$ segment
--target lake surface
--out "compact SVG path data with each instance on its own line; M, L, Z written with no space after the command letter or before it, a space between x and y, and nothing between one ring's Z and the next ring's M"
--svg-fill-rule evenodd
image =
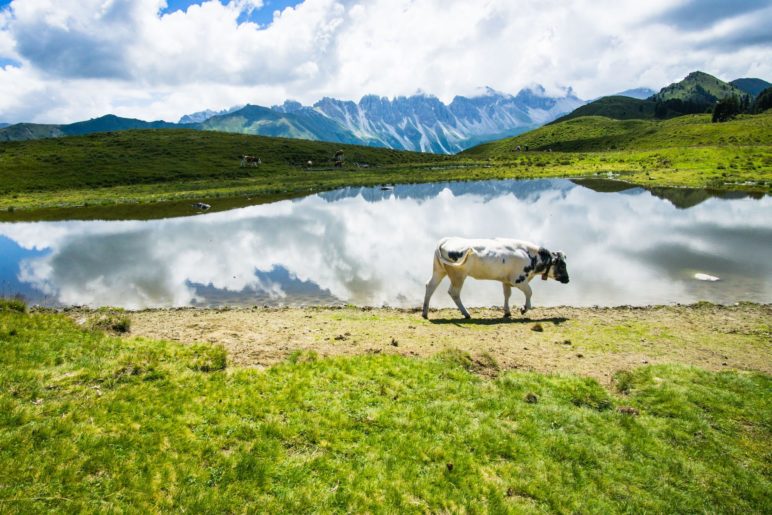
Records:
M690 190L632 188L623 183L594 180L489 181L395 186L391 189L347 188L301 198L207 214L147 221L79 221L0 223L0 295L21 294L33 303L47 305L119 306L131 309L176 306L350 304L415 307L422 303L425 283L431 276L433 249L442 236L509 237L528 240L568 255L569 285L533 279L533 306L568 305L636 305L682 303L705 300L727 304L743 300L772 303L772 197ZM467 280L461 296L467 306L502 305L501 283ZM446 279L434 295L432 306L451 306ZM694 279L698 272L721 278L716 283ZM514 290L513 305L522 304L522 295Z

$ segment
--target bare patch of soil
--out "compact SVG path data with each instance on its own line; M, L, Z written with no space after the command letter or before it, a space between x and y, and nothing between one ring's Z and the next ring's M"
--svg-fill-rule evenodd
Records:
M568 373L592 376L607 385L616 371L646 364L675 363L693 365L710 370L741 369L772 373L772 306L751 304L720 306L704 303L689 306L592 308L536 308L523 317L504 319L499 309L471 309L473 319L464 321L456 310L433 310L425 321L416 310L350 308L160 309L126 313L131 320L131 333L125 336L172 340L188 343L207 342L221 344L226 348L230 366L265 367L286 359L295 351L314 351L321 356L384 353L423 357L451 349L469 353L475 360L493 364L500 370L519 369L550 373ZM542 331L532 330L538 323Z

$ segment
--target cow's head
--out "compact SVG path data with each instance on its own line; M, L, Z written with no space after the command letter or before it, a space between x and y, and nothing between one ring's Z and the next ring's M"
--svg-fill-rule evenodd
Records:
M550 253L551 260L547 268L542 275L543 280L550 278L554 279L564 284L569 283L569 275L568 275L566 262L567 258L561 251Z

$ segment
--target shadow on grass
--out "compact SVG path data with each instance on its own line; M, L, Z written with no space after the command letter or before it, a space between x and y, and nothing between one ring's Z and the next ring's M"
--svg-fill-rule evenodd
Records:
M559 325L569 320L568 318L562 317L532 318L527 317L519 318L518 317L506 318L474 318L470 319L460 318L448 318L428 319L431 324L452 324L460 326L467 325L488 325L511 324L536 323L551 323L555 325Z

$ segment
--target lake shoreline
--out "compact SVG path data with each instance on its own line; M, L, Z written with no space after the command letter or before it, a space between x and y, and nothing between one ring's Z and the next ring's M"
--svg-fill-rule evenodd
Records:
M87 192L63 192L63 198L78 197L75 201L33 201L27 206L2 209L2 199L0 199L0 223L43 221L88 220L147 220L195 215L204 212L212 213L288 200L293 200L346 188L374 188L439 183L460 183L505 180L525 181L538 180L607 181L629 188L658 189L679 191L700 190L715 194L741 193L749 196L760 197L772 194L772 188L761 183L749 184L742 183L730 184L719 187L699 183L695 177L694 183L673 183L662 178L651 180L648 175L641 177L633 171L617 170L605 172L566 174L511 175L508 171L495 175L458 177L454 175L443 179L408 177L403 181L395 180L391 182L382 179L354 181L344 186L337 185L328 187L294 189L290 188L280 192L254 190L252 186L245 186L241 189L231 190L222 195L215 190L177 192L167 196L162 194L149 197L143 195L113 199L94 197L94 189ZM195 203L203 202L211 207L204 211L196 208ZM110 195L109 188L102 193Z
M628 151L586 154L532 152L528 157L534 160L533 167L524 168L515 162L461 162L465 166L442 167L416 167L410 166L336 171L276 170L285 179L280 187L261 178L194 181L172 181L153 184L124 185L76 190L26 192L0 198L0 222L70 219L144 219L195 214L190 203L203 201L212 204L215 211L303 197L347 187L376 187L384 185L500 180L573 179L610 178L633 187L649 188L704 189L721 192L741 192L764 195L772 193L772 175L760 174L751 182L741 173L715 173L706 171L711 163L686 149L682 149L681 162L663 167L652 166L646 161L658 152L652 151L639 156Z
M311 352L321 357L392 354L418 358L428 358L450 350L468 353L473 361L495 363L495 370L524 370L550 374L574 374L591 377L607 385L617 371L649 364L682 364L714 371L743 370L772 374L772 349L769 321L772 317L772 304L741 303L733 305L698 303L689 305L591 308L560 307L536 308L525 315L504 319L498 308L472 308L472 320L465 321L455 309L430 310L429 320L423 320L418 309L341 307L169 308L136 311L72 308L61 311L82 326L89 326L95 318L111 313L128 318L130 329L122 337L173 341L185 344L204 343L224 346L231 366L254 368L270 367L300 354Z

